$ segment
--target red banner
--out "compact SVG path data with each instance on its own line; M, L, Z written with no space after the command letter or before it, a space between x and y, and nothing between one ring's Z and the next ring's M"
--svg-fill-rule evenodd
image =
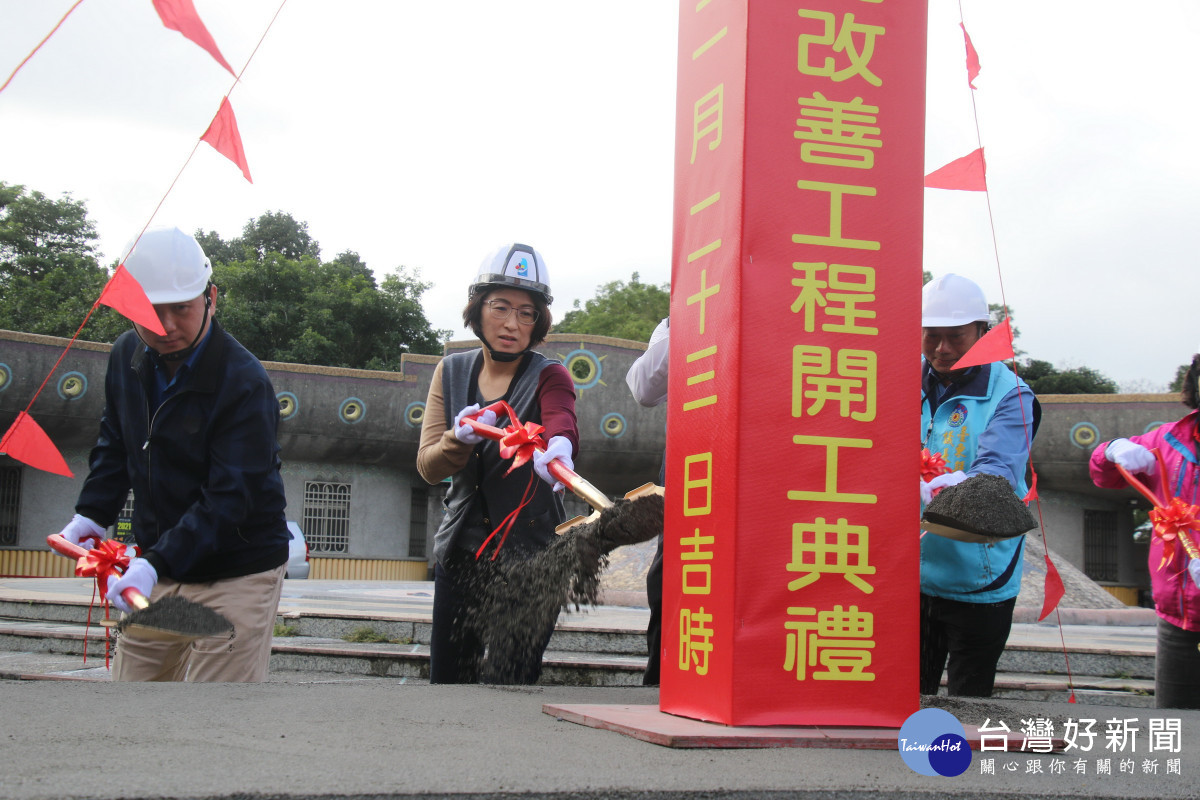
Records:
M913 455L918 439L919 355L926 10L924 2L717 0L681 6L673 264L661 710L732 725L857 725L898 727L918 706L918 465Z

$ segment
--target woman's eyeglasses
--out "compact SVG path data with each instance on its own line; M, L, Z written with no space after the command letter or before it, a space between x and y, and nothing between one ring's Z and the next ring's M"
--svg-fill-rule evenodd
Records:
M507 320L512 312L516 310L517 320L520 324L528 326L532 325L539 319L539 313L535 308L523 307L515 308L506 302L498 300L485 301L491 318L497 321Z

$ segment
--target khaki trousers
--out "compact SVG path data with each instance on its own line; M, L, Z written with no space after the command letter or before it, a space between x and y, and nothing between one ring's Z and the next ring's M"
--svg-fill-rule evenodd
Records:
M151 595L151 602L170 596L177 596L206 605L224 616L234 625L234 633L179 643L147 640L127 635L119 636L112 671L113 681L261 682L267 678L274 626L286 568L285 564L269 571L207 583L181 583L165 578L156 583Z

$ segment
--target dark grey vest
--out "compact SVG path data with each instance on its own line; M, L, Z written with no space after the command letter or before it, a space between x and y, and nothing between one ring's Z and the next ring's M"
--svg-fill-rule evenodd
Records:
M486 440L475 447L466 466L452 477L450 487L444 499L445 515L434 541L434 555L445 566L447 554L455 548L470 549L473 553L509 513L518 506L532 476L534 497L521 512L501 551L511 555L527 555L543 548L553 540L555 527L566 518L561 498L534 473L531 461L505 476L512 462L501 458L498 443ZM482 363L482 349L447 355L442 362L442 385L447 429L461 409L480 400L475 395L474 378L478 364ZM541 372L555 362L532 350L527 355L505 398L486 398L488 402L505 399L522 422L542 422L536 395ZM489 552L499 538L498 534L489 545ZM511 420L502 420L501 426L512 424Z

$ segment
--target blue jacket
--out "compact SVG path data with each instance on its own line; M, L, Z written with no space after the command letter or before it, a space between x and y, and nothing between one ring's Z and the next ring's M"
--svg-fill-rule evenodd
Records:
M1025 478L1028 450L1040 420L1040 406L1028 386L999 361L968 372L962 383L949 389L938 402L936 378L923 361L922 400L922 421L923 445L933 452L941 452L951 470L962 470L969 475L994 474L1006 478L1021 498L1029 491ZM986 544L961 542L930 533L921 538L921 591L925 594L972 603L995 603L1014 597L1019 593L1023 563L1023 536Z
M286 507L277 440L278 404L273 387L261 363L213 320L209 338L182 387L152 410L148 399L154 376L153 356L132 330L120 336L112 348L105 380L105 404L97 442L90 456L90 470L77 501L76 512L108 528L116 519L131 488L134 495L133 534L144 556L162 576L183 582L202 582L263 572L286 562L289 538L284 511Z

